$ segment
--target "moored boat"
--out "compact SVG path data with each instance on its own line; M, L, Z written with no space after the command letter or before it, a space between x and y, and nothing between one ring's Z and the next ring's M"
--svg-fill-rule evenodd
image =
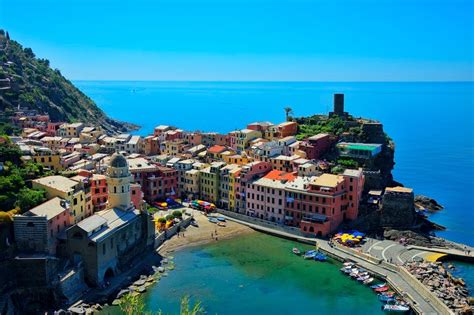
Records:
M301 253L300 249L299 249L295 247L292 249L292 252L296 255L300 256L301 254Z
M311 251L307 251L304 255L304 257L303 255L304 259L314 259L315 255L316 257L317 252L314 250L309 250Z
M383 311L390 312L398 312L402 313L407 312L410 310L410 307L405 305L399 304L386 304L382 306Z
M357 281L362 282L370 278L370 275L366 274L367 275L363 275L357 278Z
M224 217L220 216L216 218L218 219L217 220L221 222L225 222L226 220Z
M395 302L395 300L393 296L386 295L381 293L382 294L378 294L379 300L386 303L393 302Z
M373 282L374 280L374 278L370 277L362 282L364 283L362 284L366 284L367 285Z
M372 285L371 288L374 289L381 287L386 286L386 283L380 283L378 284Z
M384 287L379 287L373 290L376 292L384 292L389 290L389 287L387 286L382 286Z
M314 260L318 261L323 262L327 260L327 258L324 254L320 253L318 253L314 256Z

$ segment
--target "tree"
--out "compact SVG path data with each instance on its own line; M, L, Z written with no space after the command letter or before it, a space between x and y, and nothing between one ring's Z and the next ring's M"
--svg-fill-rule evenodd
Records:
M286 121L289 121L291 116L294 114L292 108L290 107L285 107L284 109L286 117Z
M143 314L148 315L152 315L153 313L149 311L145 311L145 306L142 297L138 296L133 296L132 294L128 294L121 298L121 302L119 305L120 309L127 315L139 315ZM199 315L204 314L205 311L200 302L195 303L193 307L190 310L190 301L188 296L184 296L181 300L180 305L180 311L179 315ZM156 313L158 315L162 315L163 313L161 310Z
M24 212L27 211L44 202L46 199L44 190L37 190L26 188L22 188L17 196L17 201L15 202L15 206L19 207L23 213Z
M175 218L177 218L181 219L182 217L182 212L178 210L176 210L172 212L172 216Z
M27 57L31 58L35 58L35 55L31 48L24 48L24 52Z
M8 31L6 33L6 39L9 40L10 40L10 37Z

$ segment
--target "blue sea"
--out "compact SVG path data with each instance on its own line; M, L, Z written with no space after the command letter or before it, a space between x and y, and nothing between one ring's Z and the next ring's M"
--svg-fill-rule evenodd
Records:
M473 106L474 82L434 83L362 83L264 82L184 82L124 81L75 81L76 85L91 98L110 116L117 119L135 123L143 127L138 133L144 135L152 132L154 125L169 124L188 130L227 132L237 128L244 128L247 123L264 120L278 123L285 119L284 107L291 106L296 116L326 113L332 109L332 94L345 93L345 109L353 115L376 119L382 122L386 131L396 142L396 161L394 177L406 186L414 188L416 194L423 194L434 198L446 208L430 218L448 229L437 234L452 240L474 245L474 187L473 183L474 167L474 155Z

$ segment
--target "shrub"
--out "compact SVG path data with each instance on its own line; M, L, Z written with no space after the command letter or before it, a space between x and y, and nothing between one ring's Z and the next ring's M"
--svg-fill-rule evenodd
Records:
M167 220L165 218L161 217L159 219L158 217L158 222L161 223L166 223Z
M182 212L178 210L176 210L172 212L172 216L175 218L182 218Z
M173 215L168 215L165 217L166 221L172 221L174 219Z
M148 210L148 212L152 214L157 212L159 210L157 208L153 207L149 207Z

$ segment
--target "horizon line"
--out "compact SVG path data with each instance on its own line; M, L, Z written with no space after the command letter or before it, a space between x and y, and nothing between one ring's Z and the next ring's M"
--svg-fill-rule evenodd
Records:
M369 80L349 81L339 80L341 81L331 80L326 81L318 80L250 80L174 80L152 79L67 79L73 81L98 81L121 82L188 82L217 83L215 82L230 83L243 83L241 82L250 83L474 83L474 80L391 80L383 81Z

